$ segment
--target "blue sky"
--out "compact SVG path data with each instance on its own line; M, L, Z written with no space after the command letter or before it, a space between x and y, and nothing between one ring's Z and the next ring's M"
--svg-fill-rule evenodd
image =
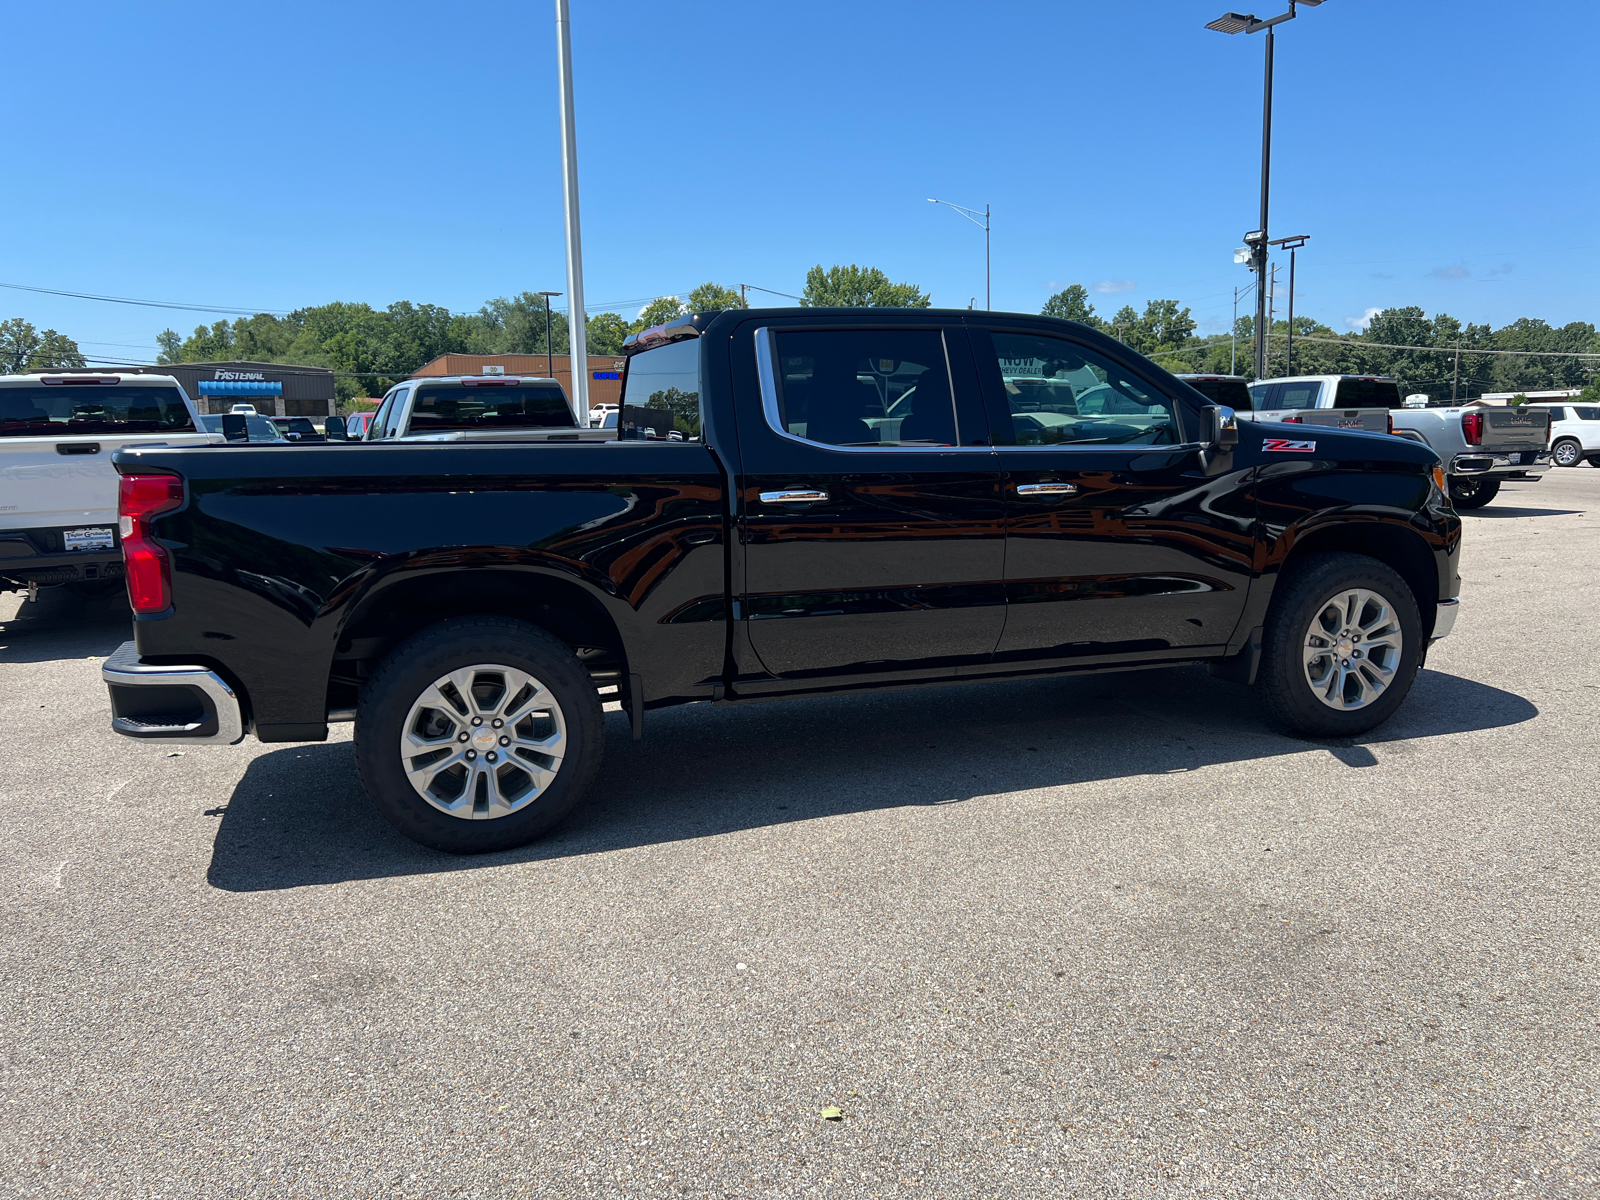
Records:
M872 263L954 307L983 296L983 234L927 197L994 209L994 307L1034 312L1061 285L1084 282L1101 313L1167 296L1191 306L1204 331L1226 329L1233 287L1249 281L1230 253L1257 220L1262 38L1205 31L1226 0L958 4L891 0L670 4L572 0L587 283L591 311L688 289L708 279L797 292L813 263ZM0 282L133 297L280 310L333 300L428 301L467 311L496 295L564 286L553 4L532 2L63 3L14 8L0 90L10 150L0 189ZM1592 80L1600 16L1592 3L1328 1L1279 28L1272 231L1312 235L1300 258L1297 310L1344 329L1368 309L1406 303L1498 325L1520 316L1600 322L1600 160ZM0 290L0 317L23 316L78 338L92 357L151 358L155 333L216 318Z

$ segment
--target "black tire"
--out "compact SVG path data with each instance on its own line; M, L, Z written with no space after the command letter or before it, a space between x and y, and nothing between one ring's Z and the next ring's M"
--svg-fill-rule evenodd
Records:
M1571 438L1562 438L1553 444L1551 448L1551 460L1554 465L1562 467L1579 467L1585 459L1584 452L1580 442Z
M1464 479L1452 479L1449 484L1449 491L1453 507L1459 510L1469 510L1484 507L1495 498L1501 488L1501 480L1469 477Z
M449 620L413 636L387 656L363 688L358 703L354 735L356 763L364 790L380 813L405 835L427 846L452 853L483 853L519 847L543 835L564 819L589 790L599 765L604 743L603 713L595 686L568 646L538 627L511 619L485 616ZM551 782L508 814L490 819L465 819L440 810L422 796L408 778L400 746L407 719L427 688L454 670L488 663L522 671L537 679L554 697L564 723L564 752ZM518 766L508 751L499 771Z
M1269 717L1288 731L1317 738L1349 737L1367 731L1391 717L1410 691L1424 654L1422 623L1414 595L1399 574L1379 560L1350 553L1315 554L1292 564L1277 585L1265 627L1258 681ZM1314 621L1339 595L1360 588L1379 595L1392 609L1401 637L1390 680L1374 699L1357 708L1338 709L1324 702L1313 688L1303 656Z
M1600 468L1600 454L1590 454L1587 459L1591 467Z

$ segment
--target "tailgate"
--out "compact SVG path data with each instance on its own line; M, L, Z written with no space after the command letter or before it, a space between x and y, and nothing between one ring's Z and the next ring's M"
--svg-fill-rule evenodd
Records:
M1389 409L1315 409L1299 410L1292 414L1302 424L1382 433L1389 433Z
M215 439L203 434L154 435L146 434L0 438L0 484L4 484L0 505L0 529L46 528L90 524L116 526L118 477L110 459L114 452L125 447L155 444L179 446L205 443Z
M1482 410L1485 418L1481 447L1484 451L1493 453L1547 449L1549 437L1549 413L1545 410L1534 409L1486 407Z

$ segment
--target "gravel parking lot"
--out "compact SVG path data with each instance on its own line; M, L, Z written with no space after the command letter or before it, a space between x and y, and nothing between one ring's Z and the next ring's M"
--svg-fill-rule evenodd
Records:
M1600 741L1600 471L1584 467L1516 487L1467 519L1462 616L1396 719L1354 743L1306 743L1267 730L1252 694L1191 669L652 714L638 746L616 713L596 799L553 838L520 852L465 860L418 849L373 816L358 791L345 726L327 744L187 750L138 746L111 734L98 660L129 635L119 604L0 598L4 939L0 941L1 1193L31 1196L1452 1196L1596 1196L1596 765Z

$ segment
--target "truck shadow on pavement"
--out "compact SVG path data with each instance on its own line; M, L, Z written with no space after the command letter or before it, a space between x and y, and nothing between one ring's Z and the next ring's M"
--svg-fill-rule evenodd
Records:
M221 818L207 879L215 888L243 892L442 872L585 855L880 809L946 805L980 796L1134 776L1164 776L1216 764L1243 762L1325 748L1348 770L1379 765L1373 749L1417 739L1514 725L1539 715L1534 705L1515 694L1450 675L1425 670L1399 715L1356 742L1307 742L1271 731L1252 692L1186 668L1107 676L959 686L741 706L695 705L649 713L643 742L631 742L625 717L608 713L606 757L590 798L551 836L515 851L469 858L439 853L411 843L379 817L360 791L349 742L291 746L256 757L224 806L206 815Z
M65 658L107 657L122 643L132 638L132 614L120 583L105 596L91 599L76 596L59 587L41 591L37 602L15 594L0 594L0 663L15 664L58 661Z
M1543 517L1565 515L1584 515L1587 510L1568 510L1541 508L1496 507L1492 504L1481 509L1469 510L1460 514L1466 519L1537 517Z

